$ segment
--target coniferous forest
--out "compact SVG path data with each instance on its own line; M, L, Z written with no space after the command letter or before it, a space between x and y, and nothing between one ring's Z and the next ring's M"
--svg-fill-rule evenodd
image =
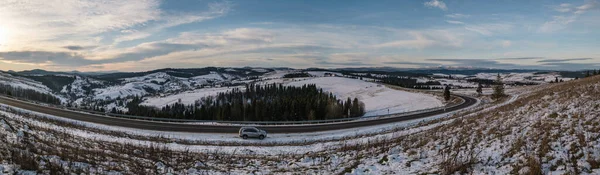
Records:
M292 121L315 120L334 119L354 117L358 117L364 115L364 103L356 99L338 100L333 94L324 92L314 84L298 87L278 85L274 84L261 86L252 84L246 86L246 90L235 88L230 91L213 96L206 97L199 99L192 105L186 105L179 103L168 105L160 109L138 105L142 102L142 98L136 98L127 104L129 110L126 114L133 115L168 118L207 120L244 121ZM120 112L114 110L110 112Z
M0 94L18 98L21 98L36 101L45 103L61 105L61 100L49 94L39 92L34 90L19 88L8 85L0 85Z

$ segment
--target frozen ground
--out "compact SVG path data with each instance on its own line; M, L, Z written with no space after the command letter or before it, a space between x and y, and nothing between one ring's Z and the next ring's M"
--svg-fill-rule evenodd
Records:
M366 116L382 115L390 113L397 113L431 108L443 106L443 102L432 95L395 90L389 88L381 85L356 79L337 77L319 77L317 78L309 78L305 80L290 82L285 85L294 86L301 86L305 84L315 84L319 87L328 92L331 92L340 99L357 98L365 103Z

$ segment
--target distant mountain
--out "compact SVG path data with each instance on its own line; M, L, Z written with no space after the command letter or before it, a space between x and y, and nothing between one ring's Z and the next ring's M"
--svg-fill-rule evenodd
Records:
M163 72L169 75L182 78L189 78L204 75L210 74L211 72L222 73L226 73L231 75L244 76L256 76L261 75L267 72L273 71L275 69L259 68L230 68L208 67L203 68L189 68L181 69L171 68L159 69L150 71L142 72L123 72L103 74L92 76L93 77L99 79L111 81L116 81L120 79L127 78L143 76L156 73Z
M16 72L14 72L23 75L49 75L66 74L72 74L74 73L64 72L60 72L48 71L40 69L35 69L31 70L28 70Z

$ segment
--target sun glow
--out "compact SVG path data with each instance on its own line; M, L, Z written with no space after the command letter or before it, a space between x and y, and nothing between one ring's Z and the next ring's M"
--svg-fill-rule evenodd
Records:
M1 27L0 28L0 46L6 44L6 43L8 39L8 31L5 29Z
M6 48L6 44L8 44L10 37L9 39L10 35L10 32L6 27L2 26L0 26L0 47L1 49L4 45L4 48Z

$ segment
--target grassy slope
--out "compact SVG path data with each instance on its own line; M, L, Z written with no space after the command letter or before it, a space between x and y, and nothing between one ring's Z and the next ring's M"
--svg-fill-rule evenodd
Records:
M541 172L545 174L549 172L570 173L595 173L600 167L600 109L600 76L580 80L557 84L542 86L532 92L521 97L513 103L468 117L454 119L451 123L434 128L427 131L407 136L398 144L407 154L409 159L429 163L431 168L422 171L437 172L444 174L456 172L501 173L522 173L527 174ZM418 153L427 153L418 157L411 156Z

